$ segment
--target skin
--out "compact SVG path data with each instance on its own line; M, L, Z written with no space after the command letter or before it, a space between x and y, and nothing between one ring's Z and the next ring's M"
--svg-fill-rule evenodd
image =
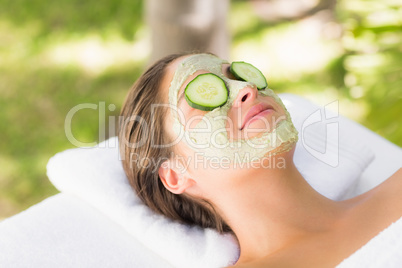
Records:
M176 194L185 194L209 200L217 209L235 233L240 246L240 257L235 267L333 267L365 244L373 237L402 216L402 198L400 194L402 190L402 170L400 169L385 182L366 193L345 201L333 201L316 192L304 179L293 163L294 148L290 151L263 161L283 160L286 166L282 167L263 168L264 162L251 166L220 168L210 163L203 165L197 164L195 152L181 139L174 148L181 158L184 168L174 159L165 162L158 171L163 183L167 189ZM275 116L281 116L285 113L270 99L259 95L256 88L246 87L239 93L228 114L233 123L228 129L229 137L240 138L248 131L265 126L264 120L270 121ZM238 127L243 117L252 106L260 102L268 102L276 108L275 113L266 115L265 119L258 119L245 126L241 131ZM178 64L184 57L176 60L169 65L161 87L167 104L169 86ZM206 113L192 108L183 100L177 105L188 121L192 116ZM166 134L175 137L170 127L173 121L169 112L166 116ZM184 83L181 90L199 73L197 72ZM227 71L226 76L235 79Z

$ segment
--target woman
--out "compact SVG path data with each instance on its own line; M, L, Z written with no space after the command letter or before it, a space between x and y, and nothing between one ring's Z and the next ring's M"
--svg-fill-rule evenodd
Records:
M401 169L381 185L364 194L348 200L337 202L326 198L318 193L306 182L293 163L293 156L297 135L288 113L279 98L270 89L265 89L258 71L252 66L242 73L235 66L209 54L171 55L157 62L140 77L129 93L121 113L122 119L119 137L124 168L131 185L145 204L155 211L175 220L208 228L214 228L220 232L232 232L237 237L240 248L240 257L235 267L333 267L365 244L382 230L402 216L402 199L400 193L402 189ZM130 159L131 155L149 160L143 165L131 165ZM213 105L200 101L203 97L212 101ZM216 101L216 95L223 98Z

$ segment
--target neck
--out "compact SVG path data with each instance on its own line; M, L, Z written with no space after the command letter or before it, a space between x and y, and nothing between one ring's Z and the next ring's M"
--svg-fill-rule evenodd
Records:
M220 194L214 202L221 211L225 212L223 216L234 232L239 241L241 252L241 260L261 258L290 245L306 235L328 231L332 228L346 211L345 206L340 202L333 201L317 193L304 179L294 165L292 159L287 159L285 168L256 169L254 174L245 178L239 178L235 186L227 190L224 195Z

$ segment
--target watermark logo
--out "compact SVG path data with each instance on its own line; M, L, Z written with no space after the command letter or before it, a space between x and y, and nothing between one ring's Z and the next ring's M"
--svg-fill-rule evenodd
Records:
M189 168L194 170L199 169L205 170L214 169L219 169L223 170L228 169L236 169L240 170L261 168L268 169L282 169L286 168L286 159L283 157L278 157L274 158L270 157L256 158L258 157L252 157L248 154L242 155L236 154L234 160L227 157L209 156L204 155L204 153L197 152L192 156L185 157L181 155L176 155L171 153L169 157L160 157L156 158L148 157L143 157L136 153L130 153L129 160L129 164L130 168L143 169L150 169L153 173L157 172L161 165L169 166L170 168L174 168L176 172L184 174Z
M300 139L304 148L313 156L317 159L333 167L339 166L339 124L338 120L339 114L339 101L334 101L324 106L324 109L319 109L307 117L301 126ZM319 141L323 139L324 144L314 143L319 146L314 147L306 141L311 141L318 140L314 138L317 137ZM319 124L316 127L316 136L314 137L313 133L308 133L309 128L314 127L315 124ZM325 133L325 137L321 134ZM322 151L318 149L324 149Z
M134 141L127 140L123 137L119 142L130 148L138 148L147 143L153 148L161 148L174 146L185 138L187 143L197 149L212 145L216 148L225 148L232 143L220 143L222 135L225 135L228 129L233 129L238 126L238 122L233 122L229 116L221 116L213 119L226 121L226 127L218 129L214 129L210 120L205 120L205 117L201 115L195 115L186 119L184 113L176 107L169 104L153 104L150 108L150 119L146 120L140 116L134 115L129 117L111 116L108 117L108 127L105 127L106 115L107 110L112 112L117 108L113 103L106 106L105 102L99 102L98 104L90 103L79 104L70 109L66 116L64 125L66 136L70 143L77 147L117 147L116 143L98 143L108 137L116 136L116 128L117 126L125 132L129 131L133 124L137 124L141 131L141 135ZM307 116L301 126L299 141L307 152L320 161L334 167L338 166L339 162L339 124L337 119L339 116L339 101L334 101ZM98 113L99 128L97 141L89 142L84 142L80 141L73 135L72 126L72 122L77 113L86 108ZM155 137L155 118L165 113L158 113L156 109L169 109L177 114L179 121L183 124L174 140L166 144L159 144ZM264 128L248 128L249 133L261 133L268 129L272 131L280 121L286 118L284 115L276 116L271 116L271 122L264 118L259 118L264 124ZM204 127L196 129L200 133L205 133L205 137L210 137L210 140L206 140L202 143L194 141L183 129L187 129L194 122L202 122ZM260 148L261 144L253 144L251 139L246 138L245 142L257 149ZM317 136L322 143L317 146L317 143L311 142ZM277 137L273 134L271 142L276 142ZM241 118L241 113L239 112L236 118ZM315 134L315 129L320 130ZM225 158L220 161L226 162Z
M87 103L79 104L70 109L65 118L64 128L66 136L70 143L77 147L92 147L97 145L99 141L105 140L106 134L106 130L103 126L103 122L105 122L106 114L106 107L105 102L99 102L99 104ZM98 137L98 141L88 142L82 142L76 139L72 132L72 121L75 115L80 111L86 109L98 110L98 120L99 126ZM116 135L116 131L115 116L109 116L109 123L108 136L112 137ZM113 104L109 104L107 109L110 111L114 111L117 107Z

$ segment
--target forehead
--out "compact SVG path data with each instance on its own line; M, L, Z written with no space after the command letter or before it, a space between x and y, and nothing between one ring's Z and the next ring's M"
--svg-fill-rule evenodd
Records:
M176 77L184 72L194 73L196 71L201 69L218 71L219 73L222 64L224 63L228 64L228 62L217 57L213 55L207 54L198 54L194 55L188 55L182 56L176 59L169 64L166 69L166 76L170 82Z
M227 61L221 59L213 55L209 54L195 54L197 55L192 55L183 59L178 65L175 74L176 77L180 77L181 75L185 73L189 75L190 75L196 71L202 69L208 70L212 72L220 72L222 63L227 63Z

